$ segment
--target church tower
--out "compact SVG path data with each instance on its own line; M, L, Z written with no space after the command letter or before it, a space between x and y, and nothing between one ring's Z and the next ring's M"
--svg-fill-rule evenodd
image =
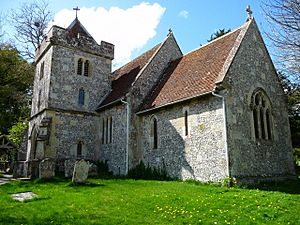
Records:
M56 171L64 172L66 176L70 176L73 165L76 160L81 158L93 160L98 160L100 143L99 132L99 118L95 111L103 98L107 95L111 88L111 63L114 56L114 47L112 44L102 41L100 45L98 44L80 22L76 15L75 19L68 28L53 26L37 50L35 59L36 67L34 82L31 116L29 124L29 136L27 156L28 168L28 175L34 176L38 176L39 171L38 166L41 160L46 159L50 159L55 163Z

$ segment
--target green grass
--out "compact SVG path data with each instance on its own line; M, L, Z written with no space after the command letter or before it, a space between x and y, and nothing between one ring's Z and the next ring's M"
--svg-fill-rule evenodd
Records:
M131 224L273 224L300 224L300 181L296 181L276 184L259 186L266 190L235 188L230 188L201 184L195 182L130 180L122 179L89 179L89 183L84 185L75 185L65 180L57 180L49 182L38 181L24 182L14 182L6 184L0 186L0 224ZM38 198L21 202L11 199L10 194L21 192L30 191L38 194Z

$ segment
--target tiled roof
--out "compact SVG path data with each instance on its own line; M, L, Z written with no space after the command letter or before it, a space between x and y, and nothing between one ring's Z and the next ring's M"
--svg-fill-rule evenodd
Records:
M213 91L217 79L222 70L228 56L233 47L242 28L240 28L218 39L217 39L198 49L189 53L181 58L170 63L169 67L165 72L160 82L148 97L141 110L144 110L164 105L189 98L194 96L198 96L205 93Z
M99 107L101 107L111 103L122 98L130 88L139 73L149 61L154 54L160 46L162 44L159 44L154 47L140 56L113 72L112 77L113 81L112 82L112 90L109 94L100 105Z

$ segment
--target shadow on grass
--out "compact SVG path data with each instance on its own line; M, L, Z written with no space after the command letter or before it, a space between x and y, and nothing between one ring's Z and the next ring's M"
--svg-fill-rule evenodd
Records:
M106 185L103 184L99 184L91 182L82 183L78 183L70 182L67 184L67 186L72 187L102 187Z

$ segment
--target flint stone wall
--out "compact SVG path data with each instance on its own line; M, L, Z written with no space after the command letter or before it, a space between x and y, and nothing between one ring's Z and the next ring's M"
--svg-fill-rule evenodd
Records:
M148 165L154 168L161 168L165 167L169 176L173 178L186 179L194 179L202 181L219 181L228 176L226 158L224 145L223 118L222 100L211 96L199 99L196 99L189 103L184 103L178 104L172 107L166 107L150 114L143 116L141 128L143 148L143 160L146 166ZM152 149L151 144L151 129L153 116L157 117L158 149ZM189 135L185 137L185 124L184 120L185 110L188 110Z
M95 112L100 102L110 90L111 80L110 81L111 64L111 60L105 59L105 58L78 51L77 49L69 49L59 46L53 46L53 61L51 73L51 83L49 103L49 108L56 108L79 111L91 112ZM77 75L77 62L79 58L83 58L85 60L89 60L90 64L90 72L89 76ZM78 105L79 92L80 88L85 91L85 105Z
M138 164L142 157L140 136L138 131L140 122L138 118L135 113L140 109L142 103L144 103L147 97L156 86L162 77L164 70L168 67L170 62L182 56L182 52L178 46L173 34L169 34L169 35L155 56L150 62L145 69L138 78L136 82L128 94L129 98L127 100L130 105L130 119L129 158L129 168L133 168Z
M127 172L126 167L126 156L127 134L127 115L126 106L123 104L114 107L101 112L100 115L100 140L101 146L100 160L104 162L107 161L110 171L115 175L126 175ZM103 129L103 121L112 116L112 143L102 143Z
M239 49L227 76L224 82L224 86L228 91L224 93L226 100L228 140L228 144L231 176L235 177L248 179L261 177L263 178L288 176L294 174L292 154L292 150L287 109L285 102L285 97L277 76L267 51L264 45L255 23L253 22L250 26ZM271 125L273 137L271 141L257 141L255 137L252 112L250 106L252 93L258 88L262 88L271 100Z

